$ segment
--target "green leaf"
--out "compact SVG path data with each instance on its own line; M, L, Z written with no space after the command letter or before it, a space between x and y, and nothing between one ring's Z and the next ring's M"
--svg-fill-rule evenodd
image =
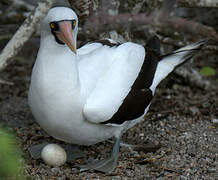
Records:
M214 68L208 66L204 66L206 67L201 68L200 73L202 76L212 76L216 74L216 72Z
M21 156L21 153L17 145L16 139L13 134L12 134L8 131L5 129L0 128L0 179L24 179L22 172L22 168L24 164L23 163L22 164L23 160Z

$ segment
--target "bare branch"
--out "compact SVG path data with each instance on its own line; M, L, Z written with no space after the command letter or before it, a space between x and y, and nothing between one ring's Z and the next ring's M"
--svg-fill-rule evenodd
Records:
M8 43L3 50L0 55L0 70L4 69L10 62L12 58L16 55L23 46L29 39L35 31L36 27L39 23L42 18L47 14L47 12L51 7L55 0L46 0L44 1L39 3L37 8L36 8L34 12L31 13L21 26L17 31L10 41Z
M218 0L177 0L180 6L191 7L213 7L217 8L218 6Z
M111 8L104 8L106 7L110 7L110 1L101 0L97 13L91 15L86 21L83 27L84 33L92 33L93 38L97 34L105 31L112 30L116 30L118 31L123 30L134 29L137 27L144 25L150 25L154 27L158 27L160 29L171 29L177 32L183 32L194 35L197 37L213 39L218 41L218 33L211 27L204 25L200 23L189 20L183 18L171 16L170 14L174 7L176 0L167 0L162 3L161 9L152 12L151 14L147 15L143 13L137 13L139 14L132 13L112 14L107 11Z
M89 18L86 22L84 26L84 30L86 31L98 33L102 32L106 30L112 30L117 29L115 30L125 29L133 27L137 27L141 25L150 25L157 26L160 28L170 28L178 32L183 32L206 38L211 38L215 40L218 40L218 35L215 30L211 27L203 25L197 22L187 20L182 18L176 17L171 17L161 12L155 12L151 13L148 17L145 13L133 14L125 13L112 16L104 12L100 12L96 15L94 15Z
M147 16L144 14L137 14L133 15L128 13L126 13L115 15L110 15L104 12L100 12L96 15L94 15L89 18L86 22L84 26L84 29L93 32L97 33L102 32L108 29L112 30L115 29L119 30L121 29L125 29L125 27L129 27L137 25L142 25L151 23L151 22L153 18L152 16Z
M176 74L189 81L189 83L195 86L205 90L211 89L215 88L214 87L208 80L204 79L198 71L193 68L189 68L191 67L187 65L186 66L182 66L178 68L174 71Z
M211 51L218 52L218 46L214 45L208 45L204 48L207 50Z
M0 78L0 84L5 84L6 85L13 86L15 84L12 82L6 81Z
M218 35L216 31L211 27L204 25L203 25L200 23L192 21L177 17L165 17L160 15L156 20L156 25L158 25L162 27L163 28L169 27L173 29L178 32L183 32L195 35L196 36L200 36L206 38L210 38L216 40L218 40Z

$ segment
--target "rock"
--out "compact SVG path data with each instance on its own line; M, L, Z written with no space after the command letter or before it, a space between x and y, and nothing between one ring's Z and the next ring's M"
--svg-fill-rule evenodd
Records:
M218 119L212 119L212 121L211 119L212 123L216 124L217 126L218 124Z
M201 113L200 112L198 108L194 106L192 107L189 108L189 109L192 115L196 115Z

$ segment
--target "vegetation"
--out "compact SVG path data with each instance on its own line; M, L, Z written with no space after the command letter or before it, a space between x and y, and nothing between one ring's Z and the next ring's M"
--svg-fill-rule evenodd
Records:
M21 156L21 153L17 145L16 139L12 133L5 129L1 128L0 131L0 179L21 179L23 180L25 178L21 175L23 164L23 160Z

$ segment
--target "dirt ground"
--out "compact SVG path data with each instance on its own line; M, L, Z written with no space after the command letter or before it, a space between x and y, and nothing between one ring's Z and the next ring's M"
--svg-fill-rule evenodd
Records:
M212 180L218 179L218 123L216 120L218 117L218 88L217 84L218 80L218 57L214 56L215 60L205 58L196 59L191 65L199 69L206 65L212 66L216 71L216 75L211 77L206 77L212 84L216 84L216 89L212 89L206 90L198 88L172 73L157 89L155 97L148 113L142 122L126 132L123 136L124 143L142 145L150 144L162 146L158 150L151 152L145 152L141 150L133 151L125 147L121 147L118 166L112 174L107 174L91 171L81 172L75 167L76 165L85 164L87 160L103 158L111 151L112 145L110 142L105 142L99 143L93 146L84 146L79 148L85 152L86 157L71 161L60 167L50 167L41 160L35 160L31 159L28 149L31 145L38 144L45 142L63 144L63 142L58 141L46 134L34 120L27 103L27 95L32 67L35 60L39 44L39 38L34 36L25 46L16 58L4 71L0 73L0 78L14 83L14 85L0 84L0 123L8 128L13 129L18 138L20 147L24 153L24 159L26 160L25 173L31 179L112 179L116 180L123 179L166 179L197 180L199 179ZM1 26L0 31L1 38L7 31L8 37L14 32L18 26L7 25ZM9 38L5 37L0 40L0 51L4 46Z

